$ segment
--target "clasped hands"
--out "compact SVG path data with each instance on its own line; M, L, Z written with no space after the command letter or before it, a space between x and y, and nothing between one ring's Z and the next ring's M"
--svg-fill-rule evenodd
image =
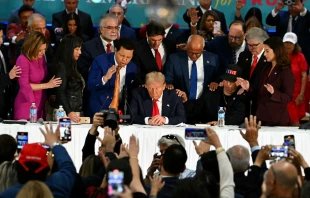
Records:
M155 116L151 117L150 117L148 121L148 124L154 126L160 126L165 124L166 122L166 118L162 116L158 115Z

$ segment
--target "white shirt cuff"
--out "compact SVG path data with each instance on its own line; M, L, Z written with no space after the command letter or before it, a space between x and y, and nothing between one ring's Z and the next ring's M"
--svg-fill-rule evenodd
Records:
M252 153L257 150L260 150L260 147L258 146L253 146L255 147L251 147L251 151Z
M106 83L103 79L105 77L102 77L102 86L103 85L107 84Z
M145 124L148 125L148 119L151 117L145 117Z
M12 43L15 44L16 44L16 40L17 36L13 36L11 40Z
M271 13L273 17L277 16L278 13L275 13L275 9L273 9Z
M165 124L167 124L165 125L169 124L169 120L168 117L164 117L166 120Z
M306 6L305 8L304 6L304 11L302 12L300 12L300 16L305 16L307 12Z

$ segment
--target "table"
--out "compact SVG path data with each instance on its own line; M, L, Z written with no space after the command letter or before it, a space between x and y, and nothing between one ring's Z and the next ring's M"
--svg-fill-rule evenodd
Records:
M184 127L166 126L159 126L132 125L128 126L121 126L119 131L124 143L128 143L131 134L135 134L140 140L140 144L139 163L145 176L147 169L150 165L152 161L153 155L155 152L159 152L159 148L157 146L157 142L163 135L170 134L178 134L182 137L184 137ZM284 135L295 135L296 149L301 152L308 163L310 163L310 156L308 152L310 140L310 131L300 130L295 127L262 127L259 131L259 142L260 146L271 144L278 145L282 144ZM78 171L82 163L82 149L87 133L91 126L92 125L72 125L72 141L64 145L71 157ZM0 134L9 134L16 138L17 131L24 132L29 132L29 143L38 142L43 142L44 138L39 130L40 124L29 124L25 125L10 124L0 124ZM250 149L248 143L241 137L237 126L226 126L222 128L218 127L212 127L218 134L224 148L227 149L237 144L245 146ZM187 168L195 169L198 157L191 141L185 140L188 159L186 164ZM103 131L100 127L99 132L101 138L103 135ZM100 145L97 140L95 148L96 146L96 151Z

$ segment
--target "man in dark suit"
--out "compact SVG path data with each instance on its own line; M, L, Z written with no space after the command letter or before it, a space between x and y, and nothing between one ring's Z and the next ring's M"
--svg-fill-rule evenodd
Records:
M94 34L93 23L90 15L89 14L82 11L77 8L78 6L78 0L64 0L65 8L67 8L63 11L55 13L52 16L52 29L55 33L57 32L59 33L63 31L63 27L65 24L66 15L70 13L74 12L79 16L80 20L80 24L82 33L86 35L90 38L93 38Z
M283 1L279 1L276 6L268 16L267 15L266 21L267 25L276 26L276 35L281 38L283 38L286 32L293 32L297 35L299 44L309 65L310 63L310 34L309 30L310 26L310 13L303 5L300 0L296 0L296 4L294 5L288 6L288 11L281 10L285 7Z
M215 82L219 74L218 73L219 65L218 56L214 54L209 52L203 51L204 45L204 40L202 36L196 35L191 35L188 40L187 50L175 53L170 56L166 64L165 73L166 81L168 89L179 89L183 91L188 95L190 95L192 91L193 97L189 100L194 100L198 99L201 95L203 90L208 88L211 82ZM192 86L195 85L195 87Z
M141 79L145 80L144 79L147 73L154 71L160 71L160 72L164 71L166 60L168 60L170 54L175 52L175 45L166 39L164 38L165 30L163 25L155 21L151 21L147 26L146 35L147 33L147 38L139 41L136 45L134 56L133 60L140 69L141 73Z
M91 112L87 113L92 116L97 112L101 110L108 109L112 100L113 99L116 81L117 70L119 71L120 79L120 87L119 92L121 93L124 85L128 86L130 89L133 84L137 74L137 68L135 64L131 61L133 54L134 49L134 45L131 40L127 39L119 39L115 44L115 52L111 53L103 54L96 57L93 62L90 71L88 81L88 89L90 93L89 106L88 110ZM121 96L120 99L121 102Z
M167 124L171 125L175 125L181 123L185 123L186 119L185 111L181 100L176 94L175 90L169 90L165 89L166 86L165 82L165 78L163 74L159 72L151 72L146 75L146 88L142 87L135 89L132 93L131 108L133 119L133 123L138 124L144 124L153 125L157 126Z
M117 4L115 4L111 6L109 10L109 13L116 15L116 16L118 19L118 25L120 29L118 35L119 38L129 38L135 41L137 40L136 33L134 32L136 31L131 28L127 27L127 26L122 24L124 19L124 12L123 8L119 5Z
M199 18L199 20L197 23L197 29L201 28L200 27L200 24L202 17L206 10L212 10L216 12L218 16L221 23L221 29L224 34L228 33L227 32L227 28L226 19L224 13L212 8L211 9L212 0L199 0L199 2L200 6L196 7L197 8L194 7L187 9L183 16L184 21L188 24L188 25L190 29L191 23L190 17L192 13L192 12L196 12ZM193 23L192 25L194 25Z
M182 34L182 32L179 28L177 24L173 24L167 23L168 24L164 25L165 29L165 38L170 41L175 45L177 44L178 37Z
M269 38L268 34L263 29L255 27L253 27L247 32L246 39L249 51L247 51L241 52L239 56L237 65L241 67L243 72L242 73L242 78L248 80L253 88L255 90L259 90L259 83L261 76L261 72L264 67L265 67L266 63L266 59L264 55L264 46L263 42ZM257 93L255 92L251 97L250 99L252 100L250 110L251 108L250 112L251 116L256 114L256 110L258 97L258 91Z

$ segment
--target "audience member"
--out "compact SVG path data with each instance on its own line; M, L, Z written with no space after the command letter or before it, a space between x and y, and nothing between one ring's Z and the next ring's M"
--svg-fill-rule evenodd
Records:
M83 109L82 111L83 103L83 90L85 86L84 80L80 74L77 69L77 61L81 53L82 39L76 36L72 35L67 35L62 39L55 55L54 63L55 71L55 77L63 80L59 87L56 88L56 100L58 105L62 105L66 113L71 120L75 122L80 122L80 116L83 116Z
M209 52L203 51L204 45L204 40L202 36L197 35L193 35L189 37L187 46L186 51L182 51L171 55L166 64L165 75L168 89L179 89L183 91L188 95L190 100L194 100L198 99L202 95L202 91L210 85L210 89L215 90L217 86L216 80L219 75L218 72L219 67L218 56L214 54Z
M264 41L269 38L268 34L261 28L254 27L248 31L246 35L246 39L247 45L249 50L244 51L240 53L237 64L239 66L242 68L242 78L248 80L250 84L253 88L255 90L259 90L259 84L261 77L261 73L266 64L266 59L264 55ZM250 101L251 99L250 106L250 115L256 115L256 110L259 93L260 92L256 91L251 96Z
M290 56L291 66L295 79L295 85L294 90L293 97L292 101L288 104L288 110L290 117L292 127L293 126L298 126L300 125L299 120L300 120L305 116L304 95L306 87L308 65L299 45L297 41L298 39L295 33L291 32L287 32L284 36L283 40L287 54Z
M17 174L16 169L16 163L14 162L9 161L5 161L0 164L0 193L17 184L18 184Z
M148 39L143 39L137 42L134 53L133 61L137 66L141 72L140 77L144 80L147 73L155 71L163 72L165 70L165 66L170 54L174 53L176 46L171 42L164 38L165 33L165 29L163 25L155 21L151 21L147 26L146 35Z
M290 119L287 107L287 105L292 99L294 88L295 83L295 79L291 69L289 56L285 51L284 44L280 38L276 37L272 37L264 41L265 46L265 50L264 55L266 57L266 61L268 62L261 72L261 77L259 83L259 91L258 102L256 110L256 115L259 121L260 119L263 125L268 126L290 126ZM250 93L257 92L248 81L239 77L238 82L242 87L244 89L250 92Z
M64 0L65 7L66 9L62 11L53 14L52 17L52 29L55 33L59 33L64 31L63 27L64 27L67 15L70 13L76 13L79 17L80 18L81 32L86 35L90 38L93 38L94 34L93 22L92 21L91 16L87 13L84 12L77 8L78 6L79 1L77 0Z
M16 197L17 198L38 198L42 197L47 198L53 198L52 192L51 191L46 184L40 181L32 180L34 181L29 181L21 188Z
M263 25L262 13L260 9L256 7L251 7L247 12L244 18L244 20L242 16L241 15L241 10L244 5L242 0L237 0L236 5L235 20L239 20L245 22L246 22L252 18L255 18L257 20L261 27L261 28L265 27Z
M185 112L184 107L180 98L176 94L175 90L169 90L165 89L166 85L165 81L165 77L162 73L158 72L151 72L146 75L145 87L140 87L132 91L132 98L130 106L131 112L132 110L133 123L138 124L144 124L158 126L166 124L170 125L174 125L186 122L186 116Z
M209 192L207 186L208 183L204 181L199 178L195 177L196 178L186 178L179 181L177 186L174 188L172 197L175 198L186 198L190 197L201 198L210 198L212 197Z
M46 84L48 72L44 55L48 42L44 35L40 32L32 33L26 38L22 48L22 54L17 60L17 65L20 65L22 72L18 80L20 87L16 98L14 104L14 119L22 119L29 120L29 110L32 104L35 103L37 110L37 118L45 118L45 104L47 96L46 97L45 89L49 89L57 87L61 84L61 79L53 77ZM24 108L19 108L22 106Z
M136 39L137 41L135 30L123 24L122 25L124 18L124 11L120 4L115 4L110 7L109 12L110 14L114 14L118 19L118 24L119 28L118 35L118 39L121 38L128 38L135 41Z
M12 162L15 158L15 154L17 153L17 145L16 141L11 135L5 134L1 134L0 137L0 164L6 161Z
M188 24L189 28L192 26L197 26L197 29L200 29L201 21L201 19L203 15L207 10L211 10L215 12L218 16L221 23L221 29L224 34L228 33L227 32L227 28L226 19L224 13L215 9L211 7L212 1L213 0L199 0L199 5L201 5L195 8L196 7L194 7L187 9L183 16L184 21ZM197 23L195 24L191 24L191 20L190 19L191 15L197 15L197 16L199 19Z
M90 92L89 109L90 113L89 114L93 116L96 112L109 108L111 103L116 95L116 93L118 97L118 101L116 101L120 107L123 102L122 91L124 86L127 86L129 89L133 87L135 82L133 81L137 81L138 75L138 68L131 60L133 56L134 50L134 45L132 41L128 39L119 39L115 44L115 52L101 55L95 58L92 64L89 75L88 84L88 88Z

